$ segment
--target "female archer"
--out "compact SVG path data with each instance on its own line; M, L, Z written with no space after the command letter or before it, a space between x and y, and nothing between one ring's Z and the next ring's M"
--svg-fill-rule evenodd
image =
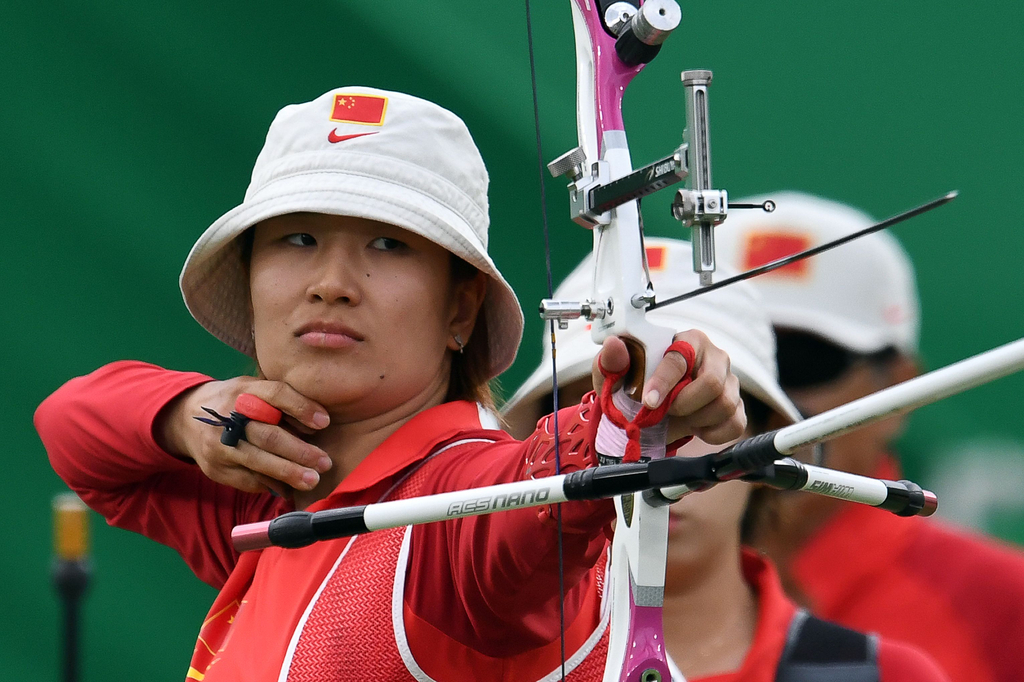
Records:
M343 88L278 113L256 163L244 201L213 224L196 242L181 273L181 289L192 316L219 339L256 359L260 376L219 381L133 362L114 363L66 384L40 406L34 420L56 471L90 505L116 526L139 532L178 551L199 578L221 589L198 638L188 677L195 680L542 679L558 667L560 634L556 527L548 511L524 510L377 533L290 550L276 548L238 555L230 544L231 527L298 509L319 510L518 480L537 474L554 445L554 435L542 427L523 442L481 426L481 410L494 406L487 383L511 364L520 341L523 319L516 297L487 254L487 173L463 121L436 105L410 96L366 88ZM746 419L728 357L698 332L676 335L693 353L688 364L680 352L669 352L645 387L645 404L668 410L670 438L695 435L710 443L728 442L742 434ZM572 679L593 679L599 669L602 575L612 504L605 501L564 505L566 641L592 642L577 649ZM241 393L254 394L287 414L284 426L251 421L237 446L222 445L219 431L193 419L207 409L228 413ZM596 411L591 397L561 414L560 440L572 467L593 465ZM601 366L614 373L629 365L623 342L611 338L602 349ZM671 400L665 398L683 381L692 381Z

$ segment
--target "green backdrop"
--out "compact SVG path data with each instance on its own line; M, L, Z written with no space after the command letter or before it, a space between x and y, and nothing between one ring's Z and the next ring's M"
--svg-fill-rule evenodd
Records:
M30 424L33 408L64 381L115 359L136 358L224 377L247 371L247 360L217 342L192 321L180 300L175 277L200 230L240 200L268 124L281 105L308 100L339 84L366 84L418 94L460 113L474 133L492 175L491 251L528 310L546 293L524 9L520 2L268 2L18 1L0 3L0 219L4 389L0 394L9 519L0 532L0 680L55 679L58 673L57 604L49 581L51 496L62 489ZM957 187L963 193L957 203L896 229L917 263L923 300L923 357L933 368L1024 334L1019 261L1024 248L1018 197L1022 143L1021 28L1024 3L1000 0L970 9L952 0L840 3L781 0L769 3L684 1L684 26L629 92L625 114L637 165L674 149L683 131L681 69L712 68L716 78L710 95L715 181L735 196L784 188L800 189L856 204L881 218ZM93 518L95 582L85 604L84 680L180 680L213 591L197 582L172 552ZM1024 518L1018 492L1024 482L1024 428L1019 417L1024 379L1016 377L919 411L902 443L911 474L943 491L944 509L1010 539L1024 540ZM568 2L534 0L535 38L545 161L575 145L573 50ZM547 180L556 279L564 275L589 248L589 235L567 220L563 182ZM513 389L539 358L541 325L530 312L523 351L503 383ZM665 236L681 233L668 217L669 194L644 201L649 230Z

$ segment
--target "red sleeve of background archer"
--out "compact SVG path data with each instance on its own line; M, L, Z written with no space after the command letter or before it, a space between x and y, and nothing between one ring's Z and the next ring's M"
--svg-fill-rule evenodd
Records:
M878 654L879 674L879 682L950 682L950 678L933 659L918 649L907 644L884 639L880 640Z
M559 638L559 575L564 575L567 626L585 638L598 623L601 590L598 564L605 560L607 543L606 531L616 514L611 500L563 503L563 563L559 564L557 526L552 508L539 507L472 517L415 527L406 588L406 605L421 623L484 655L508 662L527 653L539 654ZM509 438L487 445L463 446L464 452L451 452L440 465L440 492L542 477L555 474L553 420L549 415L539 422L536 432L522 443ZM594 465L593 393L581 405L559 410L559 455L563 474ZM416 651L417 656L432 656L430 651ZM552 660L557 661L557 650L553 649Z
M212 379L202 374L177 372L133 360L109 364L85 376L72 379L47 398L36 410L34 422L55 471L90 507L105 517L110 525L137 532L177 550L201 580L219 588L238 558L229 541L232 525L261 518L276 501L270 495L249 495L209 480L194 463L182 461L159 448L152 435L153 425L160 410L184 391Z

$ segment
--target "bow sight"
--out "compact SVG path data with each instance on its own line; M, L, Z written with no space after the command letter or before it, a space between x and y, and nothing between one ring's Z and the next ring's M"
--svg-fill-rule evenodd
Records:
M708 90L713 74L707 70L691 70L682 72L687 126L683 134L684 142L669 155L621 177L609 180L609 163L602 159L587 165L584 147L574 148L549 163L548 168L553 177L569 177L570 217L588 230L610 224L610 210L685 180L688 187L677 191L672 206L672 215L691 231L694 271L699 274L701 286L710 286L715 268L714 228L725 220L729 211L728 192L712 188L708 107ZM638 7L639 0L609 2L599 1L602 29L615 38L615 53L625 66L634 67L648 63L657 55L663 42L680 23L681 11L674 0L648 0ZM566 328L568 320L583 317L589 320L601 319L614 308L612 301L559 302L546 299L540 305L541 318L558 322L560 328ZM644 308L655 302L650 290L633 294L630 303L636 308ZM770 201L761 204L734 204L732 208L757 208L771 213L776 206Z

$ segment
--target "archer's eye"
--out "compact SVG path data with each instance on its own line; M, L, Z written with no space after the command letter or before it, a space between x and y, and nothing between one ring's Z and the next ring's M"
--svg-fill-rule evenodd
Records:
M314 237L307 233L295 233L286 236L285 239L288 243L298 246L312 246L316 245L316 241Z
M394 251L406 247L406 244L400 240L388 237L379 237L371 242L370 246L375 249L385 251Z

